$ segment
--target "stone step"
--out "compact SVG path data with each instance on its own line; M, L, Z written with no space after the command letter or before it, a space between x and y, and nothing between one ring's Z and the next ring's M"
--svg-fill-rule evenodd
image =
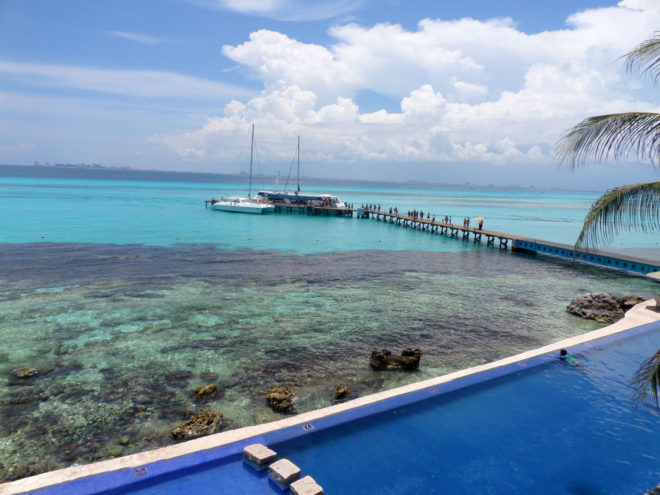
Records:
M290 484L291 495L323 495L323 488L310 476L308 475Z
M285 458L277 461L271 464L268 469L269 469L268 474L270 479L283 489L287 489L291 483L299 479L301 472L300 468L289 460Z
M269 467L269 465L277 460L277 453L264 445L258 443L246 446L243 450L243 459L245 463L257 470L261 471Z

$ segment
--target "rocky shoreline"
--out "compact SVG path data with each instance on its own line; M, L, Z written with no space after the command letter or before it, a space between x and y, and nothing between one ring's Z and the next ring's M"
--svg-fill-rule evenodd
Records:
M567 307L567 311L583 318L595 320L602 323L613 323L622 319L627 311L637 304L643 302L646 298L639 296L617 296L612 294L602 293L588 293L573 300Z

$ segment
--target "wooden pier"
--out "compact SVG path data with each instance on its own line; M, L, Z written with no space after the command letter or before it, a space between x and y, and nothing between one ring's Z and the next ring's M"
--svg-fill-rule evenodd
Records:
M424 231L466 241L471 241L475 244L481 244L483 239L487 247L495 247L505 250L513 247L513 242L518 237L498 232L471 227L467 227L425 218L417 218L410 216L375 210L363 209L358 209L358 218L369 218L417 230Z
M573 246L528 238L499 232L457 225L431 219L419 218L377 210L373 210L366 208L359 208L357 212L357 218L370 218L380 221L404 227L440 235L476 244L484 244L488 247L493 247L498 249L551 255L596 264L604 267L632 272L643 275L651 275L654 279L660 272L660 262L601 251L574 251Z

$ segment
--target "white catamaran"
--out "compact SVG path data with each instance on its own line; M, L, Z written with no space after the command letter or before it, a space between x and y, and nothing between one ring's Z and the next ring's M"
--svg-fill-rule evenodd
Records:
M238 196L222 198L219 200L211 200L212 209L218 210L232 212L260 214L272 212L276 209L273 205L260 200L251 198L253 160L254 142L254 123L252 129L249 178L249 188L248 197L238 197Z

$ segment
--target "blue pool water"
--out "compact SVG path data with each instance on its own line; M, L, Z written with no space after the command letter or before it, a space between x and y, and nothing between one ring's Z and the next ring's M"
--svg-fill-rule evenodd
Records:
M328 494L421 494L431 493L464 494L482 493L493 494L529 493L540 494L642 494L660 482L660 466L657 449L660 439L660 414L635 408L630 400L630 378L641 361L660 348L660 324L648 325L652 330L604 344L588 344L575 355L580 362L576 365L553 359L532 367L419 402L270 445L282 457L287 457L316 479ZM184 493L213 494L255 494L278 493L267 479L242 465L238 456L221 462L179 473L135 487L130 493L145 495Z

